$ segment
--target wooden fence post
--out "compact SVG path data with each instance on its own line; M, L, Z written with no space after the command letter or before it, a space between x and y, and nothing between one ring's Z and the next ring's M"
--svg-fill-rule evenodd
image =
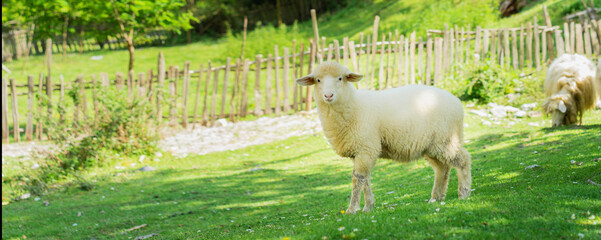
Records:
M40 119L39 117L36 126L36 137L39 141L40 140L42 139L43 131L43 122L41 117L42 115L42 111L43 85L43 81L44 77L42 73L41 72L39 76L38 87L38 95L37 93L38 101L38 112L40 115Z
M128 99L129 97L131 99L134 95L134 86L135 88L134 79L134 73L133 69L128 72L127 81L128 95Z
M442 51L443 39L438 37L436 39L435 37L434 47L435 51L434 56L434 81L433 85L436 86L441 79L442 77L442 70L443 66L442 55Z
M196 126L196 125L198 114L199 101L200 97L200 92L202 84L203 67L201 63L199 70L199 74L198 79L196 86L195 100L194 102L193 119L192 117L193 130Z
M271 88L272 84L272 67L273 69L272 63L272 59L273 57L270 53L267 58L266 72L265 93L265 113L267 114L271 114L272 112L272 92Z
M526 29L527 33L526 42L526 65L528 68L532 68L533 61L532 50L532 46L533 34L532 27L530 22L527 22L526 25Z
M559 28L554 31L555 35L555 39L557 54L557 56L560 56L564 54L565 52L565 48L563 44L563 41L560 32Z
M242 75L241 96L240 115L242 118L246 117L247 113L247 98L248 78L249 66L250 64L248 59L244 59L244 66Z
M262 99L261 96L261 84L260 86L261 80L260 78L262 55L258 54L260 55L256 55L255 60L255 73L254 96L255 106L253 114L256 116L260 116L264 113L263 112L261 108L261 103L260 103Z
M432 63L432 48L433 43L431 34L429 34L427 35L426 46L426 61L425 80L425 84L427 85L431 85L431 81Z
M512 65L514 69L518 69L519 63L518 55L518 51L517 42L518 44L517 37L517 33L515 29L511 31L512 44L512 58L511 56L512 61Z
M225 116L226 102L228 90L229 80L229 73L231 69L231 58L228 57L224 74L224 79L222 95L220 113L220 118L224 118ZM229 110L232 115L234 111L230 108Z
M410 44L409 48L410 52L410 61L409 59L410 67L410 81L411 85L416 83L415 70L415 51L416 47L415 43L416 39L416 35L415 31L411 33L410 38ZM447 58L446 61L450 61L451 56L448 54L444 56ZM447 64L450 64L450 62L447 62ZM446 65L446 67L449 67L449 65Z
M509 67L511 62L510 45L509 32L508 28L505 28L503 31L503 39L504 47L503 45L504 51L504 65L508 67Z
M12 78L10 79L11 95L12 110L13 122L13 138L16 142L20 142L20 129L18 111L17 95L16 88L15 80Z
M592 47L591 43L590 32L589 30L590 26L588 22L585 22L583 27L584 29L584 47L586 56L590 58L592 55Z
M580 24L576 24L575 27L575 32L574 32L576 39L576 53L583 55L585 54L584 49L583 38L583 34L582 25Z
M521 25L519 34L519 68L522 69L524 68L525 64L525 43L524 39L525 39L524 35L525 33L525 29L523 25Z
M366 68L364 76L369 79L365 80L367 81L364 81L365 87L367 89L371 89L373 85L373 80L370 76L370 72L372 67L370 65L370 54L371 50L370 48L371 40L371 36L367 35L366 55L366 59L365 62Z
M300 49L299 64L299 76L297 77L304 76L304 54L305 48L303 43L301 43ZM298 107L301 111L303 108L302 104L304 101L303 95L302 93L304 89L302 87L298 87L299 107ZM298 86L299 85L295 83L295 85L296 85Z
M183 94L182 113L182 127L187 130L188 124L188 111L187 107L189 91L190 81L190 62L186 61L184 64Z
M570 21L570 53L573 54L577 52L576 34L576 30L575 23L573 20L571 23Z
M349 67L347 66L350 65L349 58L349 41L348 37L345 37L343 40L343 64L345 67Z
M123 74L119 72L117 72L116 75L116 88L119 92L120 91L122 90L124 85Z
M423 58L424 46L423 40L420 36L417 43L418 51L417 65L418 79L417 83L419 84L423 84L425 83ZM457 50L458 50L458 48L454 48Z
M556 56L554 50L554 45L552 33L550 31L546 31L546 35L547 49L549 59L551 60L555 59ZM543 15L545 22L546 27L549 28L553 27L547 9L546 5L543 4Z
M236 60L236 69L234 79L233 89L230 101L230 118L229 116L230 121L234 122L239 114L238 113L238 108L236 107L237 97L239 91L240 79L241 68L243 68L242 63L240 58L239 58L237 59Z
M283 112L287 114L290 110L289 91L289 83L290 79L289 74L290 64L289 57L290 57L288 48L284 48L284 55L282 83L283 99ZM337 52L339 52L337 47ZM339 59L339 53L338 54L337 53Z
M209 86L210 80L211 82L212 68L211 63L212 62L208 61L208 65L206 78L204 88L203 107L202 115L203 117L203 123L207 125L209 125L209 121L208 104Z
M372 57L371 68L375 68L377 45L378 31L378 27L380 19L381 18L377 15L376 14L374 21L373 29L372 42ZM372 80L374 78L375 70L375 69L371 71L371 75L370 76Z
M298 111L298 84L295 83L295 81L298 77L298 71L296 61L296 40L293 40L292 51L292 87L293 93L292 100L293 98L292 104L292 108L294 112ZM266 93L267 96L270 93ZM302 51L301 49L301 53L302 55ZM345 53L346 55L346 51L345 49Z
M385 47L386 35L384 34L382 34L382 43L380 49L380 60L378 76L378 85L377 89L379 90L384 89L384 83L385 77L384 72L385 64L384 59Z
M535 61L535 65L537 70L540 70L541 57L540 42L540 35L538 25L536 18L536 16L534 16L534 21L533 19L534 25L534 30L533 28L534 34L534 39L535 43L534 48Z
M276 45L274 49L274 53L275 69L275 73L274 77L275 81L275 114L279 116L281 113L280 92L280 86L279 59L278 46Z
M28 78L28 92L27 119L25 133L26 141L32 141L33 139L33 114L34 108L33 110L34 96L34 83L33 76L29 75Z
M165 64L164 57L162 52L163 51L159 52L158 61L158 80L156 88L156 97L157 111L156 120L160 123L162 120L162 104L163 90L162 92L165 76Z
M216 100L217 102L216 95L218 90L219 80L219 73L220 69L216 68L214 72L213 87L211 103L211 119L210 126L213 126L216 120L217 115L216 114Z
M333 48L335 55L334 53L336 61L336 62L341 63L340 52L340 45L338 40L334 40L334 50ZM286 56L285 54L284 57Z
M484 62L488 58L489 44L490 36L490 32L487 30L483 30L483 45L482 49L481 56Z
M52 118L52 107L53 107L52 103L52 99L53 85L50 76L46 76L46 91L48 107L48 115L47 115L49 119ZM50 133L49 131L47 136L49 140L51 140Z
M8 117L8 99L7 94L8 96L7 87L7 83L5 78L2 78L2 130L2 142L4 143L8 143L9 141L9 136Z
M476 26L475 44L474 52L474 56L477 56L475 55L480 54L479 59L481 59L484 57L481 54L481 28L478 26ZM479 60L478 59L474 59L477 60Z

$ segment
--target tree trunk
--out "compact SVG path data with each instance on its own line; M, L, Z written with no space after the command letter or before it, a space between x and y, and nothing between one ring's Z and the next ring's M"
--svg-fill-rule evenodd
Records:
M129 54L130 57L129 62L129 66L128 71L129 71L133 70L134 62L134 49L133 36L129 36L131 37L126 38L127 47Z
M67 60L66 59L66 55L67 37L68 29L69 17L67 16L66 15L64 23L64 27L62 36L63 38L62 47L63 61Z

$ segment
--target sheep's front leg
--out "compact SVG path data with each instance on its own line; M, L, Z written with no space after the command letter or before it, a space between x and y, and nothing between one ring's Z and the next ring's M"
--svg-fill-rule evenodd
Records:
M354 158L354 166L352 180L352 190L350 203L348 208L346 212L348 214L354 214L359 208L360 201L361 191L365 186L366 202L366 206L367 210L363 211L369 211L373 208L374 202L373 194L369 185L369 178L371 170L375 164L375 157L374 159L364 156Z
M435 174L434 184L429 202L430 203L444 200L447 192L450 169L450 166L437 160L430 157L426 157L426 158L434 170Z
M371 180L370 182L371 177L372 176L368 175L365 182L364 189L364 198L365 204L363 210L363 212L367 212L372 210L374 206L375 200L374 196L372 192L371 185Z

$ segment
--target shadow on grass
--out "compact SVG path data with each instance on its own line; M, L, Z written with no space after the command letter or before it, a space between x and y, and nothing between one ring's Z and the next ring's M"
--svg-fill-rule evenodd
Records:
M517 131L483 135L466 145L473 158L472 171L474 192L468 201L457 200L457 178L452 171L446 205L427 203L433 181L433 171L424 161L408 164L397 164L381 159L371 177L377 206L373 213L360 213L353 216L340 215L340 210L345 210L349 200L352 165L335 162L340 160L328 149L307 147L323 139L315 136L295 147L308 149L290 157L276 158L267 162L259 160L243 160L220 167L173 169L163 168L154 172L142 173L130 173L131 177L122 181L117 178L101 185L95 191L56 194L48 207L40 207L39 202L27 201L3 207L3 231L3 238L12 238L24 235L35 238L116 238L158 233L165 238L225 239L234 238L279 238L287 236L304 239L337 238L358 227L357 238L444 238L448 237L473 238L577 238L577 233L598 234L601 229L592 225L585 214L601 212L601 193L598 187L588 184L586 179L601 182L598 164L592 160L599 156L598 145L601 140L598 124L584 128L548 129L526 132ZM122 237L123 230L142 224L149 225ZM270 149L265 155L277 153L283 149ZM524 168L534 163L541 167L530 169ZM75 231L71 225L76 221L80 225ZM79 211L84 212L83 217L76 217ZM346 226L347 231L339 230L339 226ZM575 221L569 217L576 213Z

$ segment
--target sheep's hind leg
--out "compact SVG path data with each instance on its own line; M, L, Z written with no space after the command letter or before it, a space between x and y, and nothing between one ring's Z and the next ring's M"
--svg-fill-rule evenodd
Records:
M470 195L471 191L471 185L472 181L471 174L471 155L462 147L456 158L459 161L454 161L453 167L457 169L458 185L458 195L459 199L466 199Z
M450 169L450 166L436 159L429 157L425 157L433 168L435 173L434 184L429 202L430 203L444 200L447 192Z
M371 183L370 179L371 177L372 176L368 175L365 182L364 189L364 198L365 204L363 210L363 212L367 212L372 210L374 206L375 202L375 200L371 187Z

